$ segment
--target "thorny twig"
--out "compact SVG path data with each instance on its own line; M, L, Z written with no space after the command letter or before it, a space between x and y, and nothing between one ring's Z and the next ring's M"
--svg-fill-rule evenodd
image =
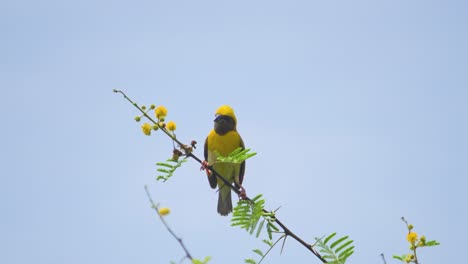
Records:
M134 102L129 98L127 97L125 93L119 90L112 90L116 93L119 93L123 95L125 99L129 101L133 105L147 118L156 125L179 146L181 150L183 150L185 156L190 157L197 161L197 162L201 164L204 162L192 153L192 148L185 144L181 142L168 131L157 122L144 111ZM288 228L275 216L274 221L283 229L285 236L290 236L301 244L314 254L318 258L324 263L328 263L313 247L313 245L306 242L299 237ZM230 187L236 194L240 195L241 191L233 185L211 167L208 167L209 170L219 179L224 182L225 185ZM244 199L250 201L252 201L247 195ZM264 213L270 213L264 209ZM177 239L179 238L174 235Z

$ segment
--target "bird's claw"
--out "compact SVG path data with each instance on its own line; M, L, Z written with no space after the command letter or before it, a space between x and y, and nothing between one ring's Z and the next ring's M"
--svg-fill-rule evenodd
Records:
M203 162L202 160L202 165L200 169L201 170L206 170L206 173L208 177L211 176L211 172L209 167L210 167L207 161L205 159Z
M202 166L201 165L200 170L204 170L208 169L208 163L205 159L204 162L203 160L201 164Z
M240 191L239 196L241 199L245 199L247 198L246 191L244 187L240 185L239 190Z

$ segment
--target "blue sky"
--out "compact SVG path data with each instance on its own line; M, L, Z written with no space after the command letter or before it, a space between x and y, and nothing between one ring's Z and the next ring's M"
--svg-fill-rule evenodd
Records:
M249 195L264 194L269 210L281 206L278 217L307 242L332 232L352 236L357 250L347 263L381 263L380 253L386 253L388 263L396 263L389 256L406 252L405 228L399 217L404 216L416 227L415 231L443 243L438 248L420 250L422 263L459 263L467 233L467 202L468 110L468 3L464 1L78 1L20 1L0 2L0 86L2 90L2 180L0 196L0 263L167 263L181 259L183 253L161 224L149 206L143 187L147 184L155 200L173 210L167 221L184 240L193 256L212 256L212 263L242 263L243 259L256 255L250 250L263 246L253 236L229 226L229 219L218 216L216 210L217 195L210 187L196 162L187 163L167 184L157 183L155 162L166 160L171 154L171 143L160 134L147 138L133 120L137 112L111 89L122 89L138 103L164 105L169 109L169 118L178 124L177 136L183 141L198 140L200 147L211 127L215 109L222 104L233 105L239 121L238 129L247 145L259 154L247 162L245 186ZM292 239L288 239L283 254L275 249L266 263L320 263L317 259Z

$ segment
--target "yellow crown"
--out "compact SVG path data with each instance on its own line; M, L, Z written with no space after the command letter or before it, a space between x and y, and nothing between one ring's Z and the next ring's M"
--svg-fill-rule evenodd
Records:
M234 113L234 111L230 106L226 105L222 105L217 109L215 114L218 115L223 115L228 116L234 119L234 120L237 124L237 120L236 117Z

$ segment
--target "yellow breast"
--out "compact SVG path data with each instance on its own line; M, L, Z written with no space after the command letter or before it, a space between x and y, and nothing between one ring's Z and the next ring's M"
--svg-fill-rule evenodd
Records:
M230 131L224 135L218 135L213 128L208 136L207 141L208 139L208 151L211 152L218 151L220 155L225 156L229 155L233 151L241 146L241 138L237 131Z
M239 180L239 176L240 164L222 163L216 162L218 156L216 152L223 156L227 156L235 150L241 146L241 138L237 131L230 131L224 135L218 135L213 128L207 138L208 146L208 161L218 173L231 183L235 181L238 182ZM220 187L225 184L218 178L218 186Z

